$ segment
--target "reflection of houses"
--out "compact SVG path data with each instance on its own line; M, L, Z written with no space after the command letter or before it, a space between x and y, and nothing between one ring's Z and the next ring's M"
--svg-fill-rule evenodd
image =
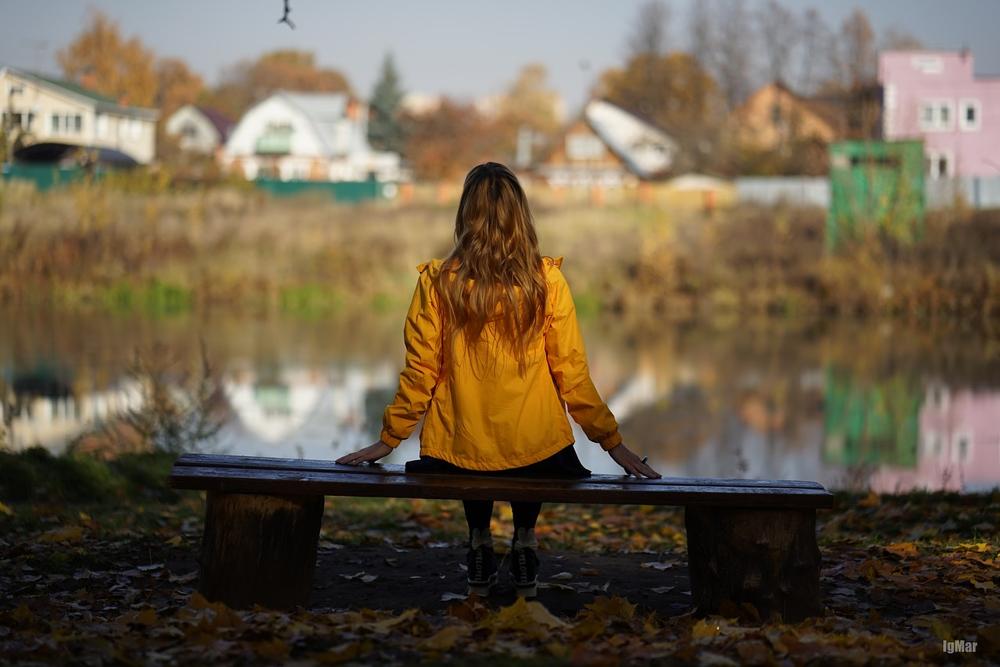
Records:
M127 106L73 83L4 66L0 71L0 103L4 128L14 128L22 147L16 156L20 159L39 161L56 161L72 148L82 147L101 152L104 161L119 162L127 159L143 164L152 162L155 152L155 127L158 110Z
M300 458L328 459L369 444L378 437L383 409L395 392L394 376L388 365L372 369L357 367L338 368L331 371L290 367L269 373L241 370L230 373L223 379L223 390L236 418L235 422L226 425L220 435L220 447L244 454Z
M974 76L973 57L969 52L891 51L880 54L879 77L884 89L884 134L886 139L924 139L929 174L933 178L959 176L988 176L1000 174L1000 82L1000 78L978 78Z
M61 451L70 441L100 425L129 411L141 408L143 404L143 394L139 382L129 381L108 389L79 395L61 392L55 395L33 395L19 396L15 412L10 415L0 414L0 422L9 420L8 430L11 447L16 451L38 445L55 452ZM0 413L5 408L0 403Z
M374 150L368 143L368 111L366 105L344 93L312 93L283 91L274 94L255 105L243 115L229 137L222 153L223 166L232 169L250 179L262 177L283 180L336 181L362 181L366 180L393 181L399 178L400 159L399 154Z
M1000 392L951 391L946 387L934 384L929 386L919 418L921 436L916 467L885 467L876 472L871 480L872 488L878 491L891 492L901 489L920 488L962 491L984 491L996 487L1000 478Z
M664 132L613 104L598 99L588 103L582 116L566 129L561 139L539 169L542 176L553 186L590 186L617 187L632 183L639 179L652 179L666 174L672 165L678 149L676 142Z
M177 137L179 148L183 151L213 156L225 143L235 124L220 112L210 108L188 104L178 109L166 120L164 128L167 135Z

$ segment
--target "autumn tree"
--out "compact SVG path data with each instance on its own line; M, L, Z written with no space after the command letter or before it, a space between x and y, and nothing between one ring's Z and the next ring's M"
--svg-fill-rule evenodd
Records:
M401 152L404 147L404 138L402 125L399 116L400 106L403 96L399 75L391 54L385 54L379 79L374 88L370 102L369 138L373 147L377 149Z
M489 160L503 161L506 157L498 154L498 127L496 122L482 117L472 104L460 104L445 97L436 109L419 115L407 114L403 116L406 135L406 156L417 178L432 180L457 178L465 174L472 165Z
M350 86L345 75L338 70L317 65L314 52L287 49L268 52L253 60L242 61L224 71L220 84L211 90L204 98L205 103L234 118L240 117L250 106L280 89L316 92L350 92Z
M126 39L121 35L118 24L99 11L93 11L86 27L69 45L57 53L57 59L66 78L76 82L86 88L108 96L125 105L150 106L155 105L158 85L154 54L136 37Z
M890 27L883 36L882 41L882 48L885 50L919 50L925 48L922 41L910 33L898 28Z
M156 64L157 87L156 104L161 112L161 118L165 118L184 105L195 103L204 90L204 83L201 77L190 69L184 61L176 58L166 58L161 60Z

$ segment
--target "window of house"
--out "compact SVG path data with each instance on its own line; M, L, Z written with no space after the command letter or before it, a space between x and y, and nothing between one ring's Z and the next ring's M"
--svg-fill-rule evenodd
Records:
M777 126L781 124L782 118L782 111L780 105L774 103L771 108L771 120L773 125Z
M928 176L933 179L946 178L950 177L954 175L954 165L952 157L950 153L946 151L928 150L926 162Z
M82 126L83 128L82 119L82 114L77 114L73 116L73 131L76 133L82 133Z
M59 133L61 125L61 116L57 114L51 114L51 131L54 133Z
M959 126L962 131L976 131L980 129L981 105L978 99L962 99L959 104Z
M183 137L190 139L196 139L198 136L198 130L196 125L192 122L188 122L183 125L181 129L181 133Z
M944 99L935 99L933 100L924 100L920 103L919 112L919 119L920 129L925 132L944 131L954 130L954 104L952 100Z
M592 134L575 134L566 137L566 149L567 157L572 160L584 160L601 158L604 153L604 148L600 139L596 136Z

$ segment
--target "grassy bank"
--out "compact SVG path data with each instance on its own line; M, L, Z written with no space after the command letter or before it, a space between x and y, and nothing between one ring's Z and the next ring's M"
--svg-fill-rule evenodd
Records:
M452 243L454 206L374 204L346 207L318 198L272 199L252 190L222 187L178 192L136 192L110 184L80 184L43 194L9 183L0 193L0 300L9 303L50 302L65 306L168 313L220 306L308 315L354 308L387 308L409 301L417 263L446 254ZM954 210L930 215L924 239L913 247L898 247L872 236L833 256L824 253L822 210L732 207L707 218L700 213L635 204L591 208L569 204L559 207L537 206L535 212L543 253L567 256L564 266L582 314L607 309L639 322L750 314L769 316L890 316L919 321L934 319L997 320L1000 308L1000 214Z

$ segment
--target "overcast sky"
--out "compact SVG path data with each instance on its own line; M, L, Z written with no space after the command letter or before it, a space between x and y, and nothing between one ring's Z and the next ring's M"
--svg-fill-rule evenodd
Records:
M548 67L552 83L565 98L571 110L581 104L599 72L624 60L626 38L641 0L291 0L295 31L275 22L281 14L281 0L0 0L0 63L58 73L55 55L87 22L88 8L98 8L117 20L126 36L138 36L160 56L182 57L210 83L215 82L224 66L278 47L313 50L322 64L343 70L358 94L369 95L385 52L393 51L407 91L444 94L467 99L502 91L524 63L541 62ZM855 6L864 7L879 34L891 26L912 33L930 47L947 49L972 48L978 74L1000 74L1000 0L784 0L783 4L799 13L815 5L830 25L838 25ZM673 14L670 41L680 48L686 45L685 27L691 0L667 0Z

